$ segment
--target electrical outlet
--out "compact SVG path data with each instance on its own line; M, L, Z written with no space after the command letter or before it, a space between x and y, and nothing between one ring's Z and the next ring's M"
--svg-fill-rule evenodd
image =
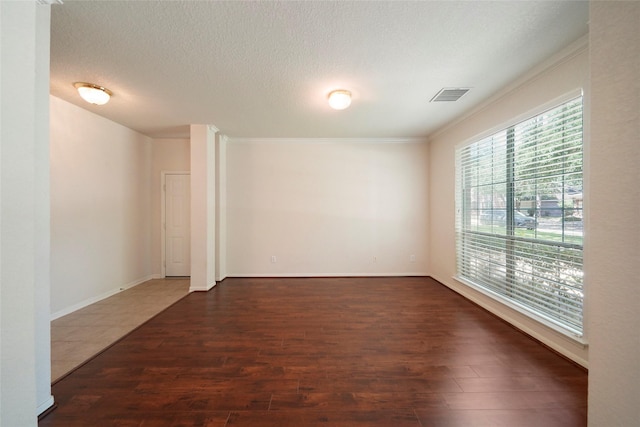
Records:
M416 257L413 253L411 256L410 254L409 261L413 263L414 262L416 262Z
M373 263L376 263L377 262L377 258L375 255L373 258Z
M274 255L272 256L271 257L271 263L276 263L277 261L277 259L275 255Z

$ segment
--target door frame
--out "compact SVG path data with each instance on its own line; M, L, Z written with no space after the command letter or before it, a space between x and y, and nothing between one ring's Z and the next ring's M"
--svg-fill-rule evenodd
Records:
M161 277L166 278L166 229L165 225L166 221L166 179L167 175L186 175L190 176L190 171L161 171L161 181L160 185L161 199L161 210L160 227L161 231L160 235L161 253Z

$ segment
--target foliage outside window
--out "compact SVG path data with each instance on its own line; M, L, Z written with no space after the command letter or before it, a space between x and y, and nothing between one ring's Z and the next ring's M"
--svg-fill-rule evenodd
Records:
M457 213L456 224L458 277L480 288L490 295L557 326L575 336L582 336L583 324L583 127L582 96L456 150L457 197Z

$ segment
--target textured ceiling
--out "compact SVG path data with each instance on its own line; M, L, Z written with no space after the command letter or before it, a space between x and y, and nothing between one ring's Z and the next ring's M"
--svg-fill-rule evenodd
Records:
M51 52L51 94L152 137L185 137L190 123L213 124L230 137L387 138L424 137L477 105L534 66L587 33L588 9L587 1L502 1L498 2L310 1L241 1L68 1L52 7ZM110 103L97 108L81 101L71 83L84 80L107 87L115 93ZM326 101L327 92L342 87L354 93L352 107L342 111L330 110ZM442 87L472 87L471 91L456 103L428 102Z

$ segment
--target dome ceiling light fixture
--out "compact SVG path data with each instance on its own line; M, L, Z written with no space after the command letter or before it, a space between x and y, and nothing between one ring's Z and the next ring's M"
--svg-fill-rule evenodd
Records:
M113 94L111 91L101 86L95 84L83 82L77 82L72 85L78 90L79 95L86 101L92 104L97 105L103 105L107 103L110 99Z
M340 90L335 90L329 93L328 98L329 105L334 109L341 110L345 109L350 106L351 102L351 92L343 89L338 89Z

